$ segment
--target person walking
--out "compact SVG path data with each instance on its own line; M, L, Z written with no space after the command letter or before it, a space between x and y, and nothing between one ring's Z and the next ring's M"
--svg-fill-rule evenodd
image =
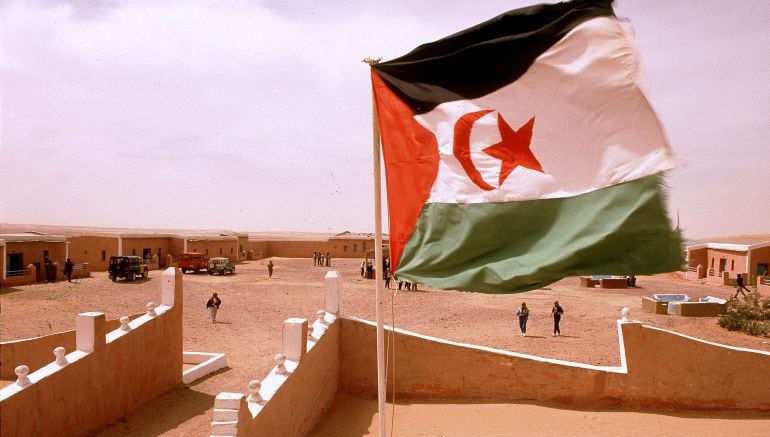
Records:
M384 278L385 288L391 289L390 288L391 276L389 270L384 270Z
M560 329L559 325L561 317L563 313L563 309L562 308L557 301L555 301L551 313L554 320L554 327L553 336L560 336Z
M216 323L216 318L217 312L222 302L220 298L218 297L217 293L213 293L212 297L207 301L206 307L209 309L212 321L212 323Z
M74 268L74 264L71 260L70 258L67 258L64 265L64 272L67 277L67 281L71 283L71 278Z
M530 313L529 309L527 307L525 302L522 302L521 306L515 310L515 314L519 319L519 324L522 336L526 336L527 323L528 317Z
M331 261L330 252L326 252L325 261L325 265L326 267L330 267L331 265Z
M269 260L267 266L269 278L272 278L273 271L274 265L272 261L273 260Z
M733 299L737 299L737 298L739 291L742 295L744 299L746 298L746 294L744 290L750 293L752 292L744 286L743 278L741 274L738 274L736 280L737 287L736 288L736 292L734 296L733 295Z

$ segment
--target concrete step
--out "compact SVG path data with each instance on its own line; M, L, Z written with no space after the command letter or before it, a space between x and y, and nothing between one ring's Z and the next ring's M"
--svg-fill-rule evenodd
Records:
M230 393L224 392L218 394L215 399L214 409L233 409L237 410L240 408L240 404L241 400L245 395L241 393Z
M211 427L211 435L230 436L237 436L237 421L224 421L222 422L212 422Z
M238 410L230 409L219 409L215 408L213 412L213 422L237 421L238 417Z

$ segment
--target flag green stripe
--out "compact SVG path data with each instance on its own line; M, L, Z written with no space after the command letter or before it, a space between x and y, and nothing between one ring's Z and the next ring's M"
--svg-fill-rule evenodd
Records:
M650 274L679 270L683 265L681 236L678 230L672 230L666 212L661 175L654 175L573 197L519 202L467 204L431 203L424 206L414 231L405 248L396 273L400 279L444 289L469 290L491 293L514 293L539 288L567 276L598 274Z

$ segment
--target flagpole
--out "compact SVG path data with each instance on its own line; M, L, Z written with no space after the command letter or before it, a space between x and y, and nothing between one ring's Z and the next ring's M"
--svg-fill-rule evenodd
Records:
M374 93L372 91L373 161L374 195L375 219L375 260L376 320L377 324L376 335L377 361L377 378L379 430L379 437L386 437L385 403L386 399L384 352L383 298L384 290L384 284L382 254L382 220L381 187L380 136ZM366 58L362 60L371 66L379 63L381 58Z

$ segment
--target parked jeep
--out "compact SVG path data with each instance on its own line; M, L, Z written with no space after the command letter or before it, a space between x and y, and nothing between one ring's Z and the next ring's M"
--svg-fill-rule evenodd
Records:
M221 275L225 275L228 273L235 274L235 266L228 258L224 257L215 257L210 259L208 267L209 274L219 273Z
M189 271L197 273L201 270L208 269L209 263L209 258L205 254L196 252L184 252L180 254L180 258L178 262L178 268L180 268L183 274Z
M124 278L130 281L134 281L138 277L147 278L149 275L149 266L145 264L142 258L137 256L110 256L108 271L109 278L113 281L115 281L119 278Z

